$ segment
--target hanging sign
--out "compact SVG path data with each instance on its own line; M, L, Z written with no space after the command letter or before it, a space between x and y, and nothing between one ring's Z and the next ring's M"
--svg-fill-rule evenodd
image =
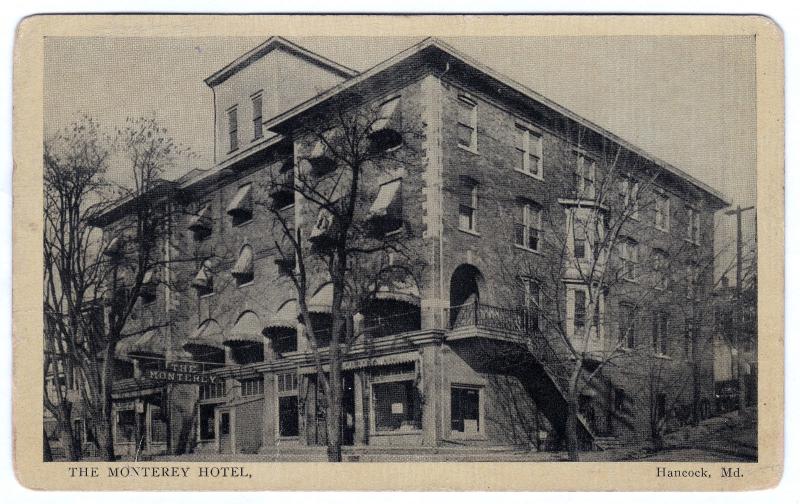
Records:
M164 369L148 369L146 377L154 380L165 381L173 383L206 384L213 384L220 378L216 376L204 373L201 364L188 362L169 362Z

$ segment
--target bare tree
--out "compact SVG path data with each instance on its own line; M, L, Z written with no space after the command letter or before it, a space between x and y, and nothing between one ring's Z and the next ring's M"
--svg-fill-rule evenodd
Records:
M281 237L274 245L284 263L292 265L286 270L296 290L300 313L316 366L316 379L326 400L327 453L330 461L341 461L342 429L342 362L355 342L369 336L369 328L360 323L367 305L381 288L415 282L423 266L414 249L413 232L403 220L401 208L371 208L376 196L392 199L392 191L400 191L402 173L419 164L417 126L399 121L400 97L371 104L362 96L350 95L327 113L311 119L298 130L294 162L271 173L270 192L275 195L280 187L291 193L307 219L313 220L313 225L301 230L292 218L280 210L283 205L275 197L263 203L273 215ZM316 323L308 303L313 283L320 278L328 279L332 286L331 325ZM388 187L377 187L376 180L392 178Z
M77 387L82 402L91 419L100 457L105 460L114 460L112 405L117 346L125 337L146 332L166 324L166 318L149 324L131 324L138 300L157 282L170 282L169 274L159 277L159 269L170 262L170 230L173 209L167 197L171 186L161 178L185 153L152 118L128 119L124 127L118 129L113 142L92 119L85 118L45 145L45 304L46 328L45 372L65 370ZM116 153L129 180L122 183L108 178L108 168ZM108 217L118 205L131 208L125 216ZM96 226L107 226L102 234Z
M642 314L690 303L675 292L669 280L679 275L683 286L687 270L692 272L696 286L708 285L708 275L713 274L713 257L699 257L693 241L684 239L693 224L700 233L699 222L672 222L667 194L658 187L670 182L664 172L612 142L580 130L577 134L578 151L575 156L574 191L546 204L519 200L498 202L506 208L512 207L517 215L511 235L517 248L532 249L540 253L532 254L510 249L499 254L498 260L510 285L524 284L524 316L521 325L529 351L544 368L565 399L567 409L563 434L570 460L579 460L580 428L591 433L594 429L591 412L582 411L581 397L586 390L600 388L604 370L624 359L642 358L650 362L655 352L651 342L634 341L635 325ZM619 324L604 323L616 320Z

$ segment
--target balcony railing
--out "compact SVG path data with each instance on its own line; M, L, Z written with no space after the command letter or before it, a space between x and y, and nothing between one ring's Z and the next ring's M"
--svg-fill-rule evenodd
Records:
M539 320L535 311L525 308L506 308L483 304L476 301L447 308L446 313L448 324L448 329L452 330L462 327L481 327L525 334L539 332Z

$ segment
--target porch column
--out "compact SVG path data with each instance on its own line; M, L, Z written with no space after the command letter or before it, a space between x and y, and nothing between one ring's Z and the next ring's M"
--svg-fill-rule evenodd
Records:
M264 373L264 394L263 417L262 444L263 448L275 447L276 415L277 417L276 406L277 402L276 395L276 387L274 374Z
M441 344L437 342L423 345L420 350L421 356L420 362L422 379L422 393L425 398L422 411L423 446L440 446L442 438L442 413L441 408L443 392L441 373Z
M366 420L364 413L364 403L363 399L364 395L364 387L362 382L364 378L364 371L356 371L354 374L354 407L355 411L354 420L355 424L354 443L356 445L364 445L367 443L366 432Z

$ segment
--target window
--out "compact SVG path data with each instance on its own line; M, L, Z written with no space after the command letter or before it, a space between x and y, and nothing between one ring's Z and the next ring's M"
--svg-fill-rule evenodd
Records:
M263 99L260 93L259 94L252 96L253 122L253 139L255 140L263 137L263 123L262 118L263 108L262 103Z
M516 170L524 172L538 178L542 178L542 138L540 134L529 129L523 126L517 125L518 144L516 148L518 161Z
M653 265L655 277L655 288L661 290L667 289L669 285L669 258L668 253L660 249L653 249Z
M573 228L572 232L573 246L573 254L576 259L585 259L587 256L587 227L586 223L573 217Z
M211 440L215 439L216 430L215 427L215 412L216 404L201 404L199 407L199 430L200 440Z
M228 123L229 145L229 150L230 152L234 151L238 149L238 126L237 109L235 106L228 111Z
M256 378L251 378L240 380L241 388L241 396L255 396L264 394L264 381L263 377L258 377Z
M415 430L421 428L417 421L419 416L417 411L416 391L413 380L405 380L372 384L375 409L375 429L379 432Z
M460 181L459 218L459 229L470 232L477 233L476 220L478 205L478 186L477 182L470 178L466 177L462 177Z
M123 443L135 442L135 411L131 409L129 410L123 410L117 411L116 442Z
M166 420L163 415L160 407L153 405L150 409L150 434L151 442L156 443L165 443L167 439L167 432Z
M654 352L661 355L668 355L668 345L667 336L669 316L666 312L657 312L654 314L653 325L653 335L652 340Z
M481 433L480 414L480 389L476 387L454 386L451 389L451 431L455 433L462 433L466 435L472 435Z
M477 150L477 104L471 99L465 96L459 96L458 103L458 145L473 151Z
M669 231L669 223L670 203L668 195L662 192L660 192L655 195L655 209L654 224L657 229L664 231Z
M632 281L636 281L637 277L638 257L638 245L634 240L628 239L622 239L620 243L621 277L626 280Z
M239 287L250 284L254 281L254 256L252 247L249 245L244 245L240 251L239 256L231 272L232 276L234 277L237 287Z
M228 205L227 212L232 218L232 222L233 226L239 226L251 221L253 217L253 205L252 184L248 183L239 187L233 198Z
M629 177L622 177L620 181L620 199L622 206L622 214L638 221L639 199L639 182Z
M539 206L532 202L525 200L518 201L517 220L514 225L515 229L515 244L526 249L536 251L540 251L540 237L542 226L541 210Z
M579 198L593 200L595 196L596 161L580 153L577 157L577 164L575 176L577 194Z
M687 211L687 239L691 242L695 244L699 244L700 240L700 214L694 209L688 206Z
M579 330L583 330L586 324L586 292L582 290L574 290L574 314L573 323L576 334Z
M295 437L299 435L299 419L298 396L298 381L296 373L282 373L277 375L278 403L278 435L281 437Z
M619 335L618 342L621 347L630 349L635 348L636 318L636 309L634 305L622 303L619 307L620 314L619 321Z
M541 326L540 320L541 310L541 285L537 280L530 278L522 278L525 314L526 315L525 326L526 329L540 330Z
M212 399L217 398L224 398L226 394L226 390L225 381L221 380L214 383L202 384L200 387L200 392L199 396L200 400Z

